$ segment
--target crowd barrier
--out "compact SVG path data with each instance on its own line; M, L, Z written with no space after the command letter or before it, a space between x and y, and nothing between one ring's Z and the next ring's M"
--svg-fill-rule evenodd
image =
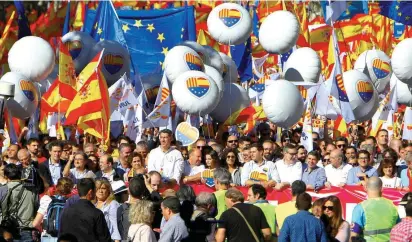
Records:
M333 195L338 197L342 203L343 215L345 220L350 221L352 216L352 211L357 204L367 199L367 194L364 187L356 185L347 185L343 187L334 187L321 189L320 191L315 192L311 190L306 191L312 196L314 202L317 198L327 197ZM292 197L290 188L285 189L281 191L277 191L270 188L267 191L267 200L272 204L277 205L286 202L290 201ZM395 205L399 205L398 204L405 193L404 191L400 191L396 189L390 188L383 188L383 195L384 197L393 201ZM216 190L203 184L189 184L194 190L196 195L202 192L213 192ZM245 200L247 200L248 187L235 187L238 189L244 194Z
M364 187L356 185L347 185L343 187L338 187L324 188L316 192L312 190L308 190L307 193L311 195L314 201L320 198L327 197L332 195L336 196L340 199L342 206L343 211L342 211L344 219L351 222L352 211L357 204L367 199L367 194ZM279 191L274 190L270 187L267 191L267 200L272 204L277 205L286 202L291 201L292 197L290 188ZM383 197L384 197L393 201L395 205L397 205L406 192L391 188L383 188ZM212 193L216 190L214 187L210 187L204 184L198 183L188 183L193 188L196 195L202 192L208 192ZM235 187L242 192L245 198L245 202L247 198L248 187L237 186L239 187ZM49 194L53 194L56 188L52 188L49 190ZM176 185L173 189L177 191L180 187ZM72 194L77 194L77 190L75 188L72 192Z

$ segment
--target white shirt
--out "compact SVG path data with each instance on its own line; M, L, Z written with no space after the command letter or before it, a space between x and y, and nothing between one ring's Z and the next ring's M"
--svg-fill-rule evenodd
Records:
M277 181L279 180L279 176L274 163L271 161L263 161L260 165L255 162L253 160L246 163L244 163L244 165L241 171L241 183L244 187L246 182L246 181L250 179L250 174L254 171L258 171L258 172L267 174L268 178L268 180L273 180Z
M44 216L47 212L49 204L51 203L52 199L50 196L46 195L44 195L40 200L40 205L37 211L37 213L39 213Z
M187 162L184 162L184 176L192 176L202 172L205 170L205 166L203 164L198 166L195 166L191 167L189 161L185 161Z
M82 172L79 171L75 168L71 168L70 171L69 177L76 185L77 183L77 181L84 178L94 178L96 177L94 173L91 171L86 169Z
M327 182L331 183L332 186L337 186L342 183L346 184L347 179L349 170L353 167L351 165L342 163L341 167L335 168L332 164L328 164L325 168L324 167L327 179Z
M303 171L302 167L302 163L299 161L295 161L295 162L291 164L285 164L287 163L283 160L278 160L275 164L277 170L279 175L280 181L281 182L287 182L291 184L295 181L297 180L301 180Z
M178 184L180 180L183 173L184 167L184 163L183 158L180 152L174 148L170 148L167 152L163 152L159 146L150 152L148 160L148 172L153 171L153 170L157 171L161 174L164 179L175 179Z
M400 187L401 179L395 176L396 177L391 178L381 177L379 178L381 179L383 184L382 187L385 188L393 188Z

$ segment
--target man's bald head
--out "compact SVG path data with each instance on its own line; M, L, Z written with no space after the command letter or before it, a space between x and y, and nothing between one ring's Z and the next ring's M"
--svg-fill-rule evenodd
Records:
M382 189L382 180L378 177L372 177L368 179L366 186L367 191L370 192L380 192Z
M31 156L28 150L26 149L20 149L17 154L18 160L22 163L23 167L27 167L29 164L30 166Z
M344 158L344 156L343 152L339 149L334 149L336 150L331 151L330 156L330 160L333 167L338 168L341 166Z

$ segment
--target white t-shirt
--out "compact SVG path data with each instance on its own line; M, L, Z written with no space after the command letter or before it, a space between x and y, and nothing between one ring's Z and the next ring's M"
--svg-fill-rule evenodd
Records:
M38 213L42 214L44 216L47 212L48 207L52 200L51 196L45 195L40 199L40 205L37 212Z
M302 163L299 161L294 161L296 162L292 164L288 164L283 160L278 160L275 164L278 173L280 178L280 182L287 182L291 184L295 181L297 180L301 180L303 171L302 168Z
M183 158L180 151L173 148L170 148L167 152L163 152L160 147L159 147L152 150L149 155L148 162L148 172L153 171L153 170L157 171L161 174L163 178L174 179L179 183L180 180L183 173L184 167L184 163Z
M386 188L395 188L400 187L401 179L395 176L396 177L391 178L381 177L379 178L382 180L383 186L381 187Z
M337 186L341 183L347 184L346 183L347 179L349 170L353 167L352 166L348 164L344 164L344 162L340 167L336 168L331 164L326 165L325 170L327 181L331 183L332 186Z
M185 162L184 173L182 173L186 176L192 176L202 172L205 170L205 166L202 164L203 165L195 166L191 167L189 162L187 161Z

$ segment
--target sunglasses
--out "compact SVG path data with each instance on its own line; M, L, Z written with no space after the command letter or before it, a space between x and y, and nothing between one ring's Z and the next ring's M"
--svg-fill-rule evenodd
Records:
M227 156L226 158L228 159L233 158L235 158L235 156Z
M198 149L201 149L205 146L197 146Z
M340 148L342 148L346 146L343 144L339 145L336 146Z
M327 210L333 211L333 206L325 206L321 207L323 208L323 210L329 209Z
M357 167L358 165L358 163L350 163L348 164L354 167Z
M331 160L329 159L323 159L323 162L329 162Z
M229 140L226 142L230 143L234 143L239 141L237 140Z

